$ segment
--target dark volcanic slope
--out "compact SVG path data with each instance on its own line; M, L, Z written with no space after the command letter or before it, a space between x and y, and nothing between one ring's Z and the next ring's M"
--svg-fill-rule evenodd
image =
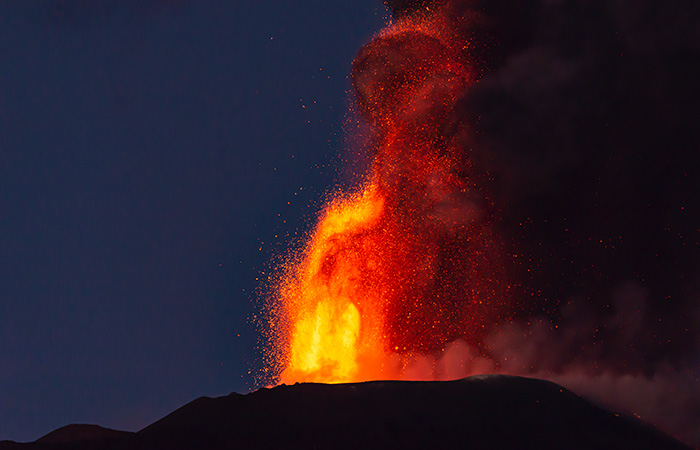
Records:
M97 425L81 424L72 424L55 430L40 438L35 442L42 443L50 443L73 442L86 441L105 440L130 437L133 433L105 428Z
M682 444L635 420L606 412L554 383L533 379L496 375L472 377L453 382L373 382L341 385L301 384L260 390L248 395L233 394L218 398L199 398L131 437L118 441L99 441L70 444L16 444L20 449L78 449L97 448L120 449L247 449L251 448L296 449L368 449L459 448L482 449L531 448L543 449L688 449Z

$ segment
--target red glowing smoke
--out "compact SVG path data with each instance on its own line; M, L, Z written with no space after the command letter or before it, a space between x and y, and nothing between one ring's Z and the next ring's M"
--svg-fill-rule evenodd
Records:
M277 319L282 364L286 366L281 378L285 381L353 381L401 376L407 359L419 354L439 352L457 338L478 346L494 321L505 313L512 283L506 272L506 253L492 226L493 214L488 195L461 144L461 130L452 128L455 104L477 77L465 47L442 8L404 19L389 27L361 50L353 65L353 80L359 111L374 128L375 152L362 192L336 198L326 208L306 248L295 260L289 261L278 292L281 298Z
M674 0L674 7L650 0L548 2L535 0L388 0L398 19L361 50L352 66L357 110L372 129L372 162L360 191L336 196L324 209L305 247L284 263L272 308L272 372L283 381L346 381L383 378L450 378L488 371L531 375L574 383L579 391L601 396L616 391L615 406L640 413L640 398L650 399L633 386L653 387L655 400L666 394L677 403L678 417L698 417L699 403L675 400L698 397L697 377L700 253L700 127L700 89L700 6L692 0ZM641 415L700 442L683 420L674 420L666 408L650 407ZM669 392L672 386L684 386L684 393Z

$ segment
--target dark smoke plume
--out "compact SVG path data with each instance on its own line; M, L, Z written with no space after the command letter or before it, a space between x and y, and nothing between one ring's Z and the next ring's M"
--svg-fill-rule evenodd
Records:
M480 67L479 80L467 89L442 132L459 136L464 158L473 161L477 177L497 211L499 232L517 257L513 260L520 268L522 296L529 299L525 315L542 314L557 325L586 320L601 326L596 333L596 356L622 368L650 373L659 361L679 362L697 354L698 275L700 268L700 88L700 4L694 1L528 1L387 2L399 17L444 3L456 31L469 46L467 57ZM385 55L413 51L403 43L385 51ZM636 348L619 355L620 338ZM579 350L592 351L584 341Z
M700 418L700 332L700 90L700 3L693 0L495 0L387 1L399 23L422 15L441 14L454 42L446 48L425 34L380 36L362 50L353 68L360 109L375 127L378 141L387 139L379 115L430 130L431 145L450 154L459 163L449 169L468 187L448 196L446 209L477 223L486 216L509 256L505 263L513 272L506 306L498 305L497 318L481 335L466 334L438 355L426 356L425 366L439 376L464 374L474 370L489 370L549 377L599 399L640 414L695 445L700 445L697 423ZM465 235L445 235L438 277L443 286L456 276L449 268L458 253L470 249L457 242ZM459 79L438 64L435 55L448 54L456 48L462 53L455 58L467 62L473 78L465 89L456 86ZM403 86L420 86L421 106L404 107ZM413 171L409 156L397 173ZM443 99L455 91L460 94L454 105ZM406 198L419 197L405 189ZM410 212L424 214L417 206Z
M392 11L393 15L396 19L400 19L406 16L426 8L434 7L445 3L445 1L435 0L385 0L384 2Z

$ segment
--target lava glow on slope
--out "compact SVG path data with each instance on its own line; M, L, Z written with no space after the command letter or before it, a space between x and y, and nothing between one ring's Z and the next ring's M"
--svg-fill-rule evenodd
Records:
M447 344L459 338L478 349L490 325L502 315L510 288L504 262L504 252L493 230L494 213L486 193L480 187L484 174L476 173L463 142L467 127L452 118L452 110L476 77L469 63L471 43L454 30L450 15L438 10L421 12L388 27L362 49L353 64L353 80L360 114L373 128L374 152L371 168L359 192L337 196L324 209L304 249L285 263L276 291L271 323L275 369L281 382L351 382L375 379L403 378L416 355L441 353Z

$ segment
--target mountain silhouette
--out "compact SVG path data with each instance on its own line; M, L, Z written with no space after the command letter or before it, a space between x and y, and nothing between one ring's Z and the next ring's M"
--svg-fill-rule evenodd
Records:
M68 435L64 427L32 443L1 442L0 450L59 449L67 450L98 449L116 450L127 449L208 449L431 449L451 448L488 449L524 448L549 449L686 449L690 448L635 418L607 411L552 382L536 379L499 375L483 375L452 381L423 382L385 381L331 385L307 383L264 388L246 395L236 394L215 398L203 397L193 401L137 433L115 434L114 430L79 427L72 441L54 437Z

